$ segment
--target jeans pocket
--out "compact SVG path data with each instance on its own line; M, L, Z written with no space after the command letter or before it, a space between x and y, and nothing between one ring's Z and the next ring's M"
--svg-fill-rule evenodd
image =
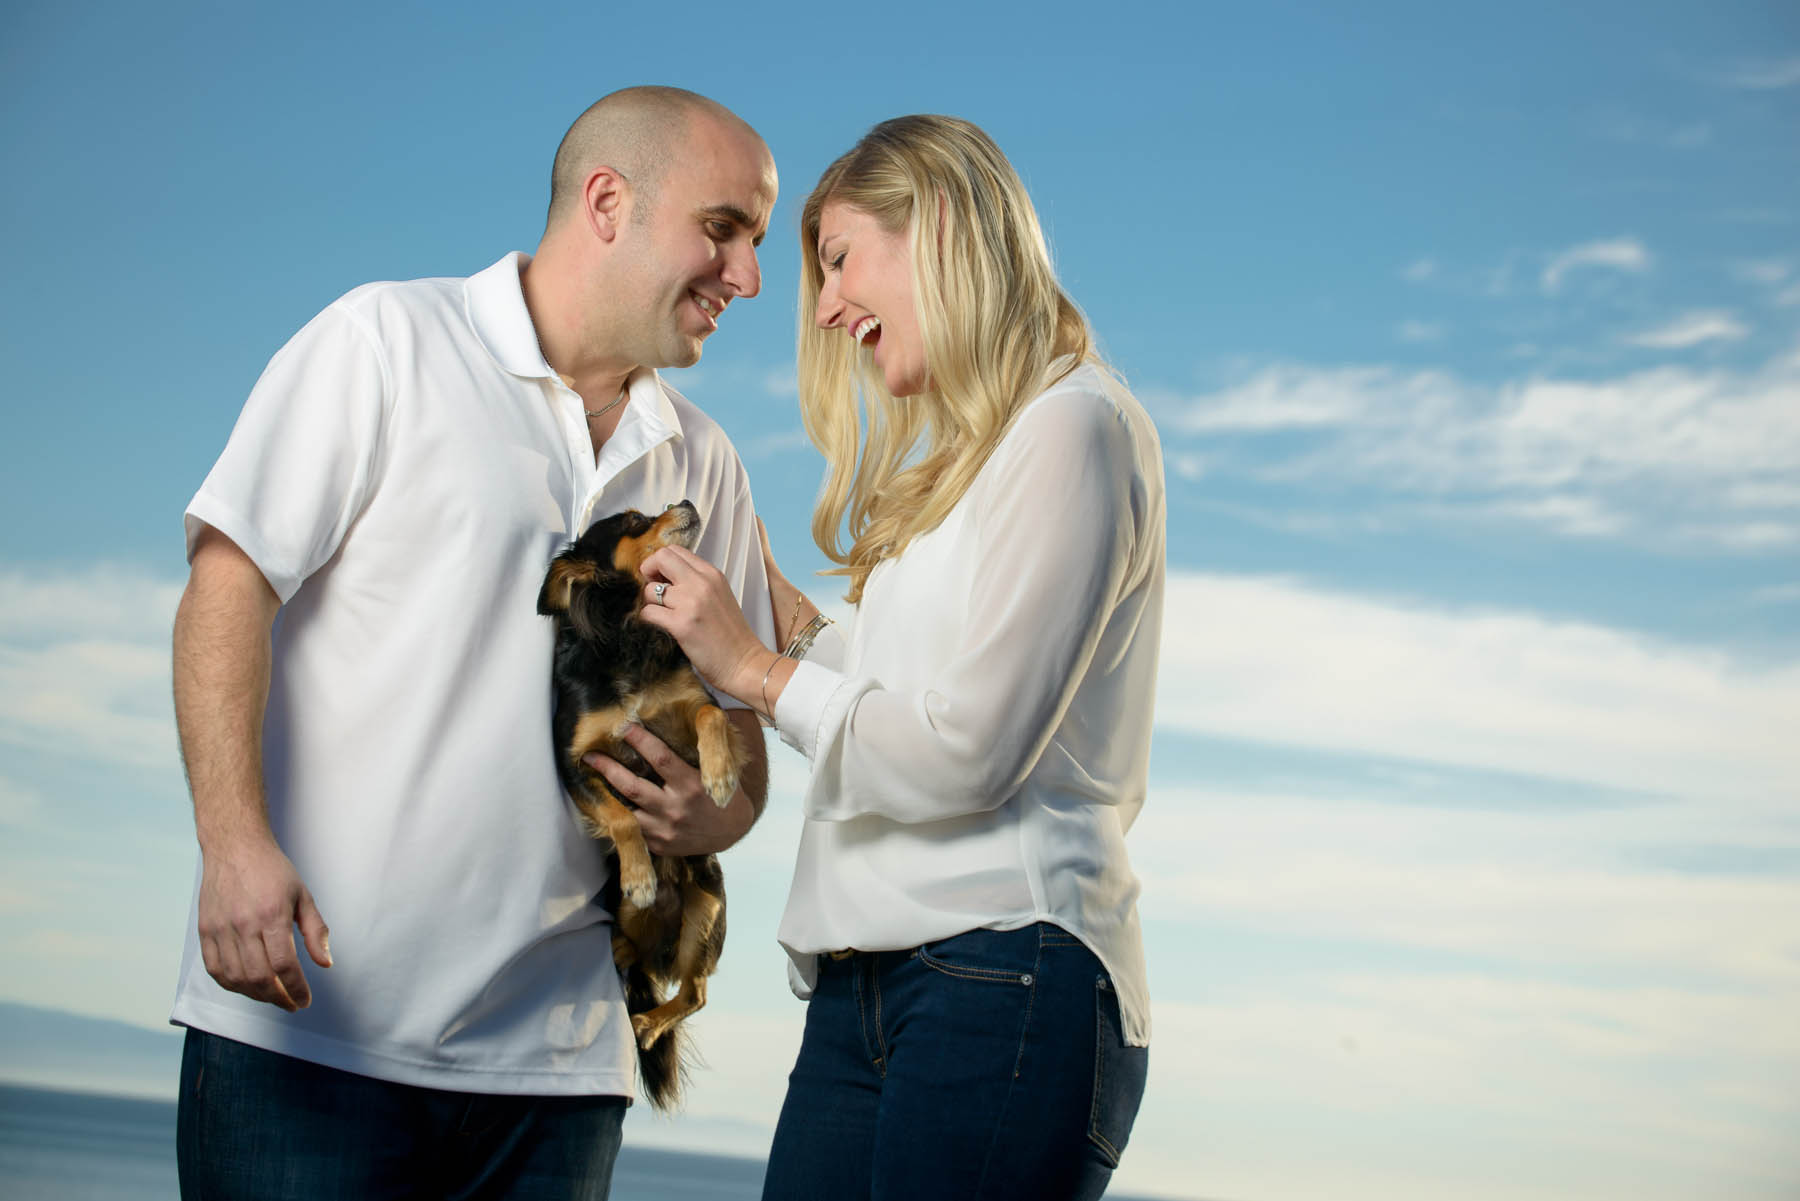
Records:
M1109 978L1101 972L1095 983L1095 1053L1093 1090L1088 1133L1089 1139L1109 1166L1116 1168L1128 1141L1140 1105L1147 1078L1148 1047L1129 1047L1124 1042L1118 999Z
M974 930L919 947L914 955L921 964L939 973L961 979L1032 986L1038 951L1038 929L1033 926L1011 931Z

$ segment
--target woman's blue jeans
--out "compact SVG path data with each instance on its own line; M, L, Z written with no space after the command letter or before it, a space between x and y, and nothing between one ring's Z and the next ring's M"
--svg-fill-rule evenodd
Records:
M1094 954L1055 925L1040 924L1009 932L978 930L909 950L820 957L820 971L764 1180L764 1201L973 1201L1091 1199L1102 1195L1127 1141L1145 1086L1148 1053L1123 1045L1117 996Z
M176 1141L181 1193L188 1201L290 1201L507 1198L516 1201L606 1201L626 1103L621 1096L538 1097L457 1093L392 1083L324 1067L189 1029L184 1048Z

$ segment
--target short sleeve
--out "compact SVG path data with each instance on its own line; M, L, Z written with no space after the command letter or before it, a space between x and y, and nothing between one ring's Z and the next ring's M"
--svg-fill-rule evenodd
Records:
M187 547L190 557L203 524L219 530L256 563L283 604L333 555L373 489L391 380L377 340L365 322L340 302L313 319L274 356L254 387L222 453L185 512Z

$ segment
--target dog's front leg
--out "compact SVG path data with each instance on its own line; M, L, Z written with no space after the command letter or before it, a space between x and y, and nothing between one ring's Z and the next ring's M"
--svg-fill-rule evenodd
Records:
M610 789L596 773L572 792L572 798L583 818L590 837L610 839L617 853L620 886L624 903L640 909L648 909L655 900L657 888L651 857L635 814Z
M738 732L718 706L708 703L697 707L693 717L702 782L709 795L720 808L726 808L737 788L742 768L749 756L747 749L741 746Z

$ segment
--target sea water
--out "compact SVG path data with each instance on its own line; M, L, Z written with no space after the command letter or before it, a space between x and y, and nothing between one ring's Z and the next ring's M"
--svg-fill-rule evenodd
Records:
M0 1199L7 1201L177 1201L178 1191L175 1149L176 1108L173 1102L47 1090L0 1084ZM615 1165L612 1201L748 1201L759 1197L764 1165L756 1160L627 1146L623 1148Z

